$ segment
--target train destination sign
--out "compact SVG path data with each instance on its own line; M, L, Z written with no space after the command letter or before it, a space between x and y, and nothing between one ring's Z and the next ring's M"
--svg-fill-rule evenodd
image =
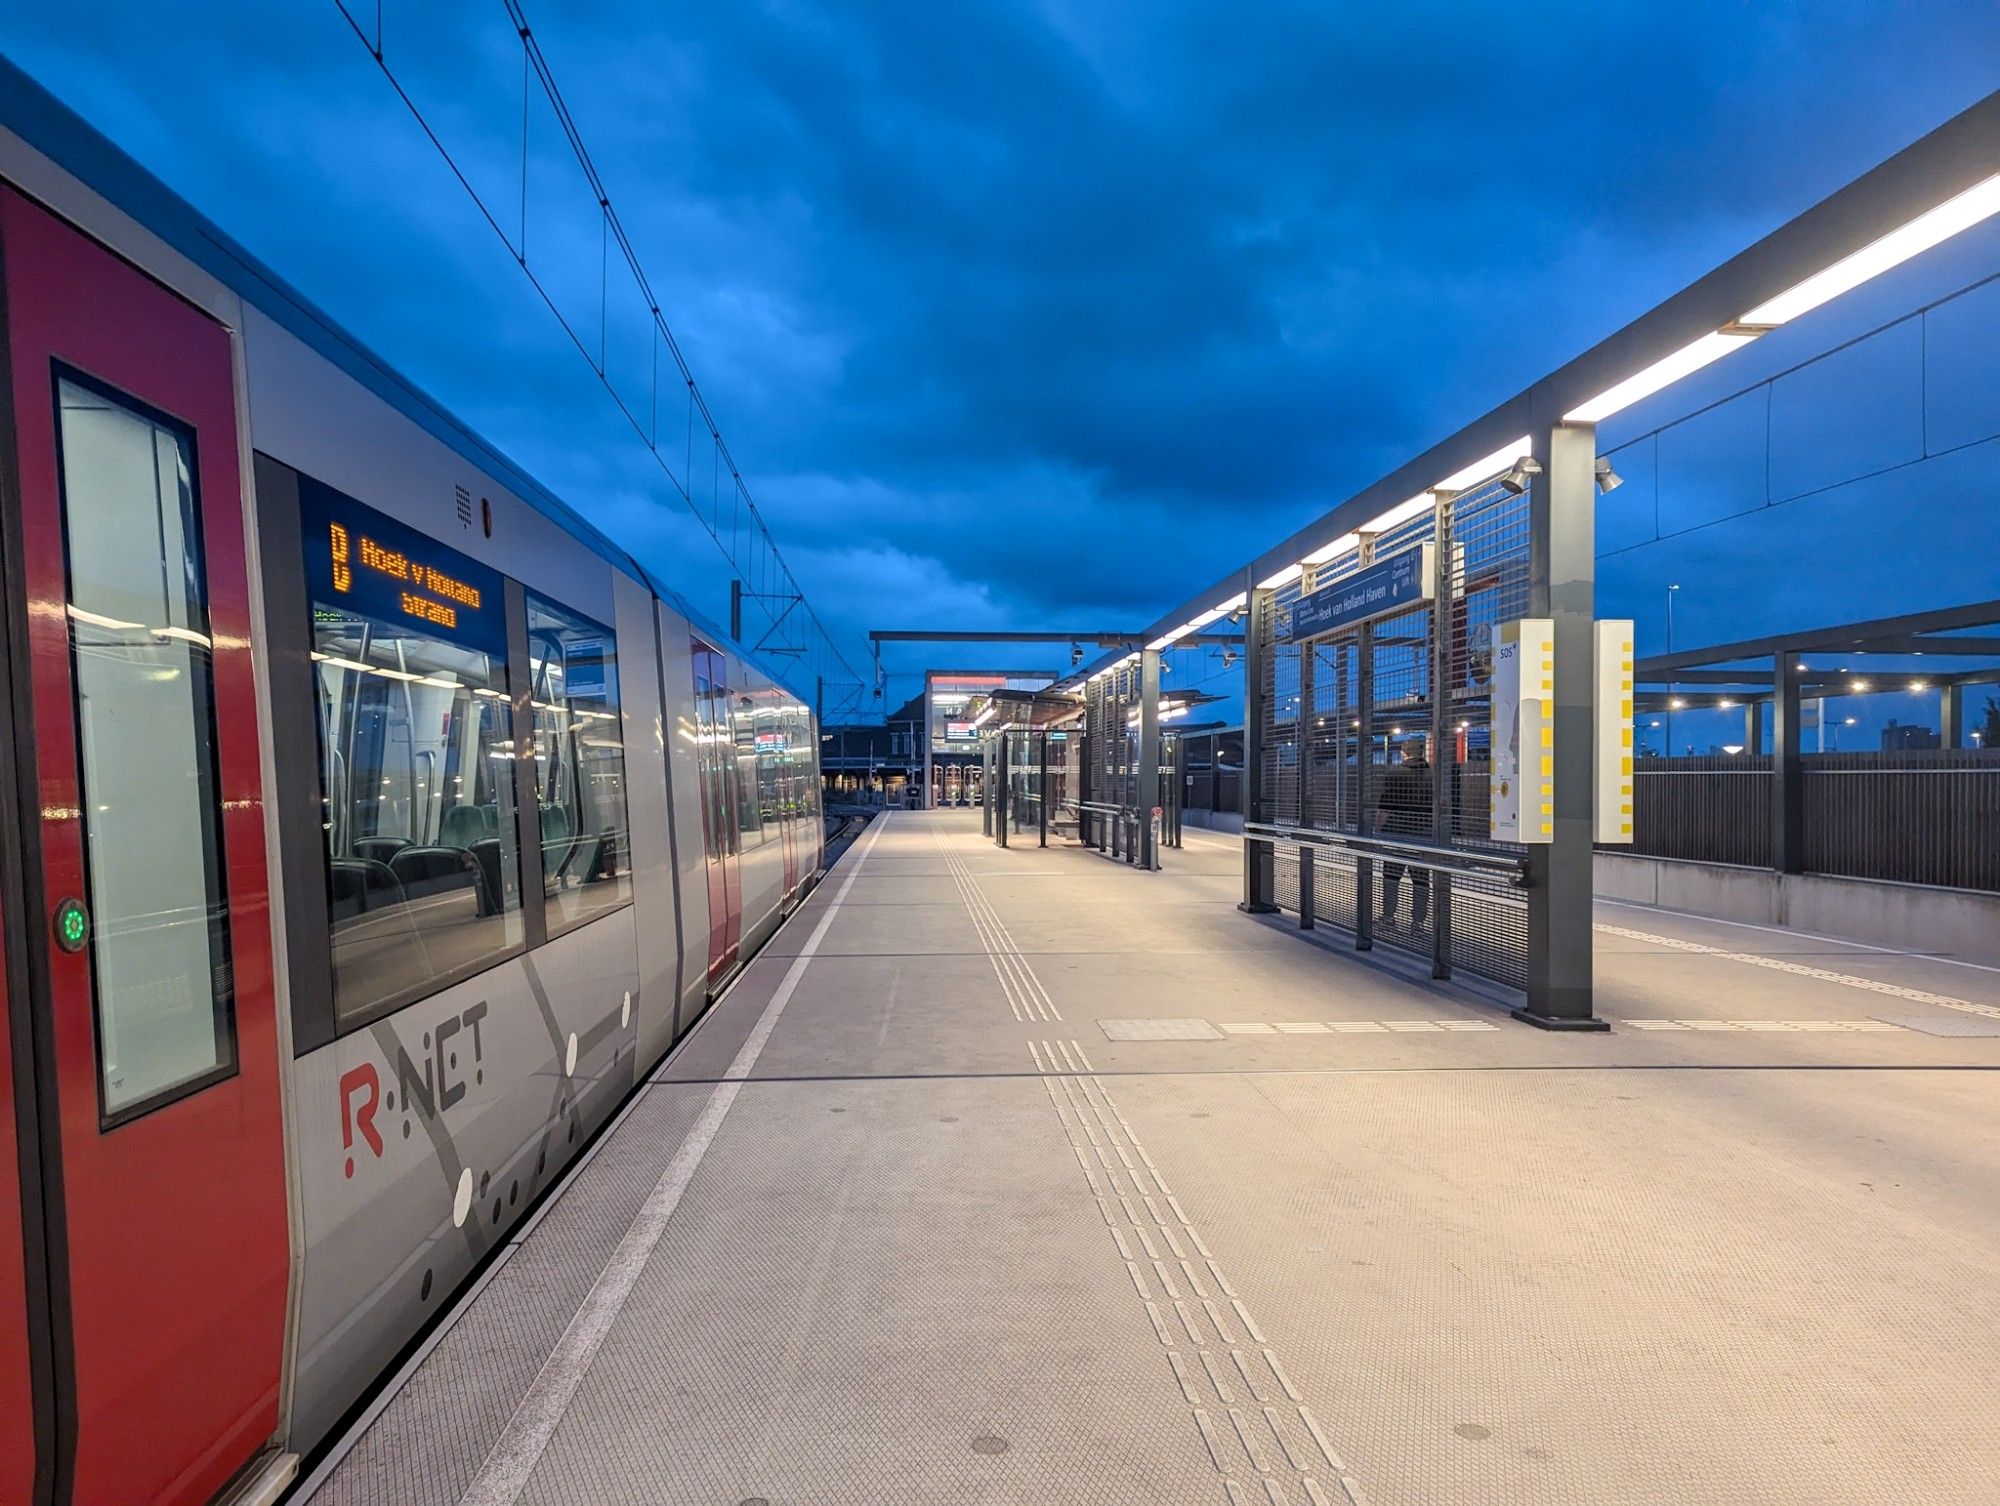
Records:
M1377 562L1303 596L1291 607L1285 641L1300 642L1419 605L1435 598L1435 545L1427 542Z
M503 660L506 654L504 594L500 574L325 485L300 476L301 521L309 591L316 607L342 610L390 624L416 622L426 635L451 641Z

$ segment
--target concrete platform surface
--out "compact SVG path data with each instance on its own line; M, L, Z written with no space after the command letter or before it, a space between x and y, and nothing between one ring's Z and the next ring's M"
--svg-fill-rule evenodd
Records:
M1237 840L1197 831L1151 875L1074 848L994 848L973 813L893 813L878 821L602 1140L582 1172L521 1237L310 1493L316 1506L686 1503L753 1506L1080 1502L1117 1506L1492 1503L2000 1502L2000 972L1622 905L1598 908L1601 1035L1544 1035L1468 991L1239 912Z

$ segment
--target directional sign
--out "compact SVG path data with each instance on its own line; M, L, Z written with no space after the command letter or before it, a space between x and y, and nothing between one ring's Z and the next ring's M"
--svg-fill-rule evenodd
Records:
M1361 569L1300 598L1291 608L1286 641L1299 642L1414 607L1435 597L1435 546L1428 542Z

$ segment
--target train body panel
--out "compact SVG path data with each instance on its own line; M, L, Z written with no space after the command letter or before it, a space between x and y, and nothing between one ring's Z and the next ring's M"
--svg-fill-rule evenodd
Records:
M668 787L665 710L654 595L640 584L619 575L614 582L618 642L630 646L622 689L627 757L626 793L630 827L639 988L634 1002L638 1050L643 1060L654 1061L674 1043L681 958L673 814Z
M255 307L246 310L244 333L253 447L541 593L607 622L612 610L611 563L466 455L436 437L379 395L358 385L329 360Z
M816 730L810 711L569 508L394 373L88 128L0 61L0 180L146 275L157 316L172 324L177 297L214 321L199 439L202 504L234 511L208 530L217 638L173 626L152 638L218 679L233 720L221 739L231 800L218 816L240 975L235 1062L216 1068L208 1092L257 1097L256 1138L233 1154L270 1184L231 1212L207 1180L206 1232L253 1231L267 1258L255 1288L260 1328L180 1341L208 1399L249 1398L241 1407L158 1407L159 1455L191 1462L119 1499L201 1500L226 1476L318 1444L515 1225L805 892L821 862ZM102 1378L78 1344L106 1330L107 1289L58 1265L69 1240L102 1242L108 1229L84 1176L62 1186L63 1136L105 1161L201 1110L198 1097L134 1121L84 1114L54 1086L56 1045L22 1024L63 965L29 893L3 911L10 1122L31 1168L0 1220L0 1333L27 1332L34 1364L0 1375L0 1437L34 1440L35 1506L60 1506L119 1468L117 1440L75 1421ZM8 254L33 236L0 234L0 305L49 297L54 271ZM168 1204L125 1227L136 1252L196 1260ZM8 628L25 616L17 532L5 543ZM21 457L0 431L0 495L16 506ZM0 631L0 666L21 697L27 647ZM228 1293L230 1272L186 1269L178 1279ZM169 368L160 433L180 433ZM155 929L216 924L214 903ZM35 838L8 836L0 860L36 855ZM80 239L113 278L141 282ZM0 365L21 342L0 320ZM100 612L94 629L116 634L134 625ZM136 1354L151 1337L120 1317Z
M292 1434L300 1444L323 1437L471 1271L500 1243L534 1197L554 1181L630 1089L636 1068L633 910L630 906L348 1035L293 1064L305 1246Z
M704 828L702 724L695 702L691 623L675 605L656 600L654 614L660 651L660 677L666 709L663 724L674 847L674 875L678 904L679 969L675 1034L685 1033L704 1012L709 997L710 889L711 865Z

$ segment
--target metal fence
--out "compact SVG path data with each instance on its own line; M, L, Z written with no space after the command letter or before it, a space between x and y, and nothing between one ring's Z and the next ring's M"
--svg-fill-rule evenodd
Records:
M1766 866L1772 862L1771 759L1768 755L1710 756L1638 759L1634 769L1633 842L1607 850L1719 863Z
M2000 892L2000 752L1980 749L1804 754L1800 759L1802 814L1801 868L1808 873ZM1626 850L1636 855L1758 867L1773 864L1772 757L1746 754L1640 760L1635 770L1634 841Z
M1086 683L1082 787L1077 801L1082 841L1117 857L1134 860L1137 847L1138 730L1133 722L1140 708L1142 677L1137 663L1121 663L1109 672Z
M1528 924L1519 846L1492 841L1489 830L1491 652L1501 624L1529 613L1528 498L1491 483L1422 511L1278 588L1259 629L1263 721L1260 728L1262 810L1249 816L1248 831L1273 837L1273 887L1276 904L1307 923L1344 927L1362 947L1385 945L1426 957L1440 977L1462 969L1517 988L1526 984ZM1300 645L1285 641L1289 613L1302 596L1425 541L1437 546L1437 601ZM1407 750L1422 750L1396 784L1396 797L1385 810L1384 787ZM1410 799L1412 776L1425 781L1427 802Z
M2000 752L1957 749L1914 752L1804 754L1803 860L1808 872L2000 892Z

